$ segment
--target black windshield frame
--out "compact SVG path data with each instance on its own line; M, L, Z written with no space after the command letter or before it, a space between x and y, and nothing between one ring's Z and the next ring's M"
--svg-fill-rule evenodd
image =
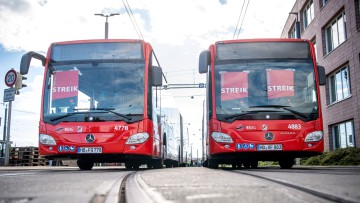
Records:
M99 60L83 60L56 62L48 64L44 89L43 114L44 122L55 124L59 122L85 122L89 121L89 116L96 118L92 121L114 121L123 120L129 123L143 119L144 105L144 100L145 60L112 60L107 60L101 59ZM65 104L68 108L63 112L52 112L51 107L52 105L54 74L59 71L72 71L74 70L78 71L78 80L79 90L90 98L90 94L85 92L98 90L91 94L94 99L88 106L80 106L80 95L77 99L79 99L75 105L69 105ZM108 112L97 112L89 111L82 113L78 113L72 114L77 108L87 108L91 109L98 108L105 108L114 109L114 113L129 115L133 119L125 119ZM126 98L118 99L117 92L121 92ZM127 106L117 106L122 102ZM53 118L64 117L56 121ZM132 98L132 100L127 101L127 98ZM114 101L111 104L107 101ZM105 102L103 106L101 101ZM104 78L106 74L107 78ZM90 104L95 103L95 105ZM68 114L71 116L66 116Z
M55 62L74 61L78 60L82 61L93 60L107 60L116 59L127 60L125 59L134 60L143 60L144 58L142 43L138 42L113 42L104 42L82 43L60 44L54 43L51 48L50 60Z
M214 75L215 79L215 96L216 114L218 119L227 122L231 122L235 119L226 119L229 118L236 118L236 120L257 120L261 119L280 120L300 119L304 121L314 120L318 118L318 97L315 78L313 61L310 59L282 59L263 59L241 60L231 60L217 61L215 64L215 71ZM305 87L302 83L309 82L309 92L311 89L311 97L307 103L303 102L296 105L292 105L274 102L270 103L268 101L258 104L250 102L250 99L259 98L266 99L268 92L268 88L266 82L266 75L265 73L268 68L283 70L287 69L294 70L294 79L295 91L303 91ZM249 93L247 102L249 102L246 107L226 109L225 111L220 96L221 92L220 71L238 72L237 71L249 71ZM262 89L264 90L260 93L256 94L257 95L252 94L252 84L256 84L257 90ZM249 106L256 106L258 105L272 105L272 106L250 109ZM273 105L282 105L287 106L284 108L278 108ZM295 92L295 96L301 97L306 95L298 95ZM242 115L244 116L231 116L238 114Z

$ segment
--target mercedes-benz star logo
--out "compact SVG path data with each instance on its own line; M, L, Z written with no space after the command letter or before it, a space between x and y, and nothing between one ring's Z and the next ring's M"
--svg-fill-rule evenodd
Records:
M86 142L90 143L94 142L95 138L96 137L92 134L88 134L86 137Z
M265 133L265 136L264 136L266 140L270 141L271 140L272 140L274 136L273 134L274 133L269 132Z

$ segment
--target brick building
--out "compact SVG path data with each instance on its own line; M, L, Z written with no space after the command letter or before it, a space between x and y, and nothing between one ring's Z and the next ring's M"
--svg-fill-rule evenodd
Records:
M291 12L296 14L290 14L282 31L281 38L295 38L296 34L295 24L296 20L300 21L300 32L301 38L310 40L314 43L317 57L318 64L325 67L327 80L326 86L321 88L321 100L324 119L324 129L325 151L331 151L338 148L355 147L360 147L360 67L359 63L360 59L360 5L359 0L296 0Z

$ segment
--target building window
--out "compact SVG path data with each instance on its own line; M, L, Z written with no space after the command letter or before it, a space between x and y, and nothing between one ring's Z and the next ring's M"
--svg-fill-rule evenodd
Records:
M348 121L346 122L345 122L338 124L332 126L333 137L334 145L334 149L351 147L355 147L353 125L353 121Z
M320 8L324 7L329 1L330 0L320 0Z
M346 26L346 19L345 12L343 12L338 16L336 17L334 21L333 21L327 26L325 30L326 44L326 52L328 53L330 52L337 47L347 39Z
M294 24L290 30L288 35L290 39L291 38L296 38L296 29L295 22Z
M347 98L351 96L350 85L350 77L349 70L348 66L345 66L338 71L334 73L334 74L330 76L329 80L330 89L329 87L330 93L330 102L331 104L342 100Z
M305 7L303 11L302 12L303 26L304 30L311 22L314 18L314 9L313 2L312 0L308 2Z
M356 26L357 30L360 30L360 0L356 0L354 1L355 3L355 14Z

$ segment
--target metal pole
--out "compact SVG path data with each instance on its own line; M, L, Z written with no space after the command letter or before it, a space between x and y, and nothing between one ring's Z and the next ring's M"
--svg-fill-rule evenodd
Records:
M189 131L187 127L187 148L189 148L190 141L189 140Z
M196 165L197 167L198 159L198 148L197 151L197 156L196 161Z
M5 142L6 136L6 132L7 118L7 104L5 107L4 123L3 135L3 139Z
M300 39L301 38L300 33L300 23L298 17L299 13L298 15L298 12L290 12L289 14L297 15L296 16L295 28L296 30L295 29L296 34L296 38Z
M181 163L179 164L183 164L184 162L183 157L184 159L183 154L183 146L184 148L183 143L183 119L181 115L180 116L180 155L181 159L180 161Z
M109 31L108 17L114 16L117 15L121 15L118 13L113 13L111 14L94 14L100 16L101 16L106 18L105 27L105 39L108 39L108 29Z
M3 141L7 140L6 139L6 134L7 118L7 105L6 103L5 109L4 122L3 137ZM4 157L5 151L5 143L2 143L1 157Z
M202 134L201 138L202 146L202 164L204 161L204 125L205 119L204 121L205 117L204 119L205 113L205 107L204 109L205 100L203 100L203 109L202 124Z
M105 39L108 39L108 31L109 27L108 22L108 16L106 16L105 29Z
M180 154L181 156L180 147L182 146L178 145L178 166L181 166L181 157Z
M193 158L192 149L193 147L191 143L191 152L190 163L194 163L192 162Z
M7 166L9 165L10 149L11 145L10 144L10 133L11 117L12 101L9 101L9 108L8 117L7 134L6 141L5 146L6 144L5 155L5 160L4 165Z
M301 38L300 35L300 22L298 20L298 16L295 24L296 28L296 38L300 39Z

